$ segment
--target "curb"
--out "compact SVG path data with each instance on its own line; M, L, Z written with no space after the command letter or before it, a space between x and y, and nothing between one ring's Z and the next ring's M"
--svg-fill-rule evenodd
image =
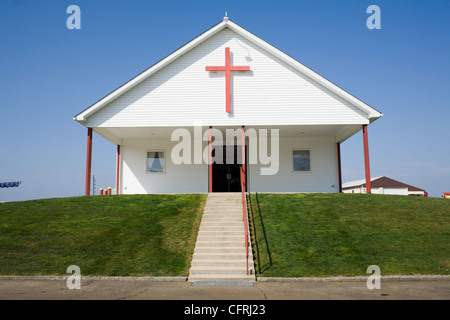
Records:
M258 277L256 282L334 282L367 281L370 276L359 276L349 277L339 276L337 277L300 277L294 278L272 277ZM441 280L450 280L450 275L390 275L386 276L380 276L381 281L418 281Z
M256 282L334 282L367 281L370 276L359 276L349 277L339 276L337 277L294 277L290 278L278 277L257 277ZM161 282L188 282L188 277L175 277L165 276L157 277L145 276L141 277L123 276L81 276L81 280L118 281L138 281ZM450 275L389 275L387 276L380 276L381 280L386 281L411 281L450 280ZM27 280L50 281L66 281L70 276L0 276L0 280Z
M81 280L95 280L118 281L139 281L162 282L187 282L187 277L168 277L164 276L160 277L133 277L129 276L125 277L121 276L81 276ZM0 276L0 280L34 280L57 281L63 281L67 280L70 276Z

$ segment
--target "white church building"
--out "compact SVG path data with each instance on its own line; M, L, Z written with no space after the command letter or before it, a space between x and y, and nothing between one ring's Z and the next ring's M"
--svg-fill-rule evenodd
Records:
M226 192L241 191L241 179L245 180L246 190L253 192L342 192L340 156L340 144L362 130L367 187L370 193L370 175L367 126L383 115L379 112L284 53L225 17L222 21L77 115L73 119L88 128L85 195L91 194L90 186L93 131L117 146L116 188L119 194L186 193Z

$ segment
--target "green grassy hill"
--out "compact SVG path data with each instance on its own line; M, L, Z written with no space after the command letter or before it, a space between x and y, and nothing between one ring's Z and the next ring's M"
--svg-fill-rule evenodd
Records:
M335 194L251 194L250 220L257 273L261 276L299 277L308 276L366 275L368 265L379 265L382 275L395 274L450 274L450 200L399 196ZM20 202L0 203L0 275L67 275L66 270L69 265L79 265L82 275L127 276L187 276L191 260L206 195L134 195L81 197L39 200Z
M251 220L253 243L257 273L262 276L293 277L318 276L345 276L366 275L367 266L378 265L382 275L450 274L450 200L431 198L381 195L333 194L251 194Z
M187 276L194 247L206 195L122 195L120 196L99 196L53 199L6 203L0 204L0 275L67 275L66 270L69 265L79 265L82 275L126 276Z

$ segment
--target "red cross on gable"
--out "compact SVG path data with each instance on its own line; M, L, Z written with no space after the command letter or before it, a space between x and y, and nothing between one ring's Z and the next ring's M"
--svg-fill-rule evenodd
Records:
M226 112L229 113L231 112L231 71L250 71L250 66L231 66L230 59L230 48L226 46L225 51L225 66L206 66L204 70L214 72L221 71L225 71L226 89Z

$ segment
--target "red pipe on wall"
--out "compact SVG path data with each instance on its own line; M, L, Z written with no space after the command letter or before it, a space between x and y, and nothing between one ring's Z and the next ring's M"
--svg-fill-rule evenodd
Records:
M117 145L117 160L116 177L116 195L120 194L119 193L119 187L120 179L119 181L120 167L120 145Z
M92 140L93 136L92 132L92 128L88 128L87 147L86 171L85 191L85 195L88 196L90 195L90 191L91 173L92 150Z
M337 154L338 166L338 170L339 188L339 192L342 193L342 179L341 162L341 155L340 148L340 144L338 141L337 146Z
M210 126L209 129L209 192L213 192L213 184L212 177L213 179L212 161L212 126Z

